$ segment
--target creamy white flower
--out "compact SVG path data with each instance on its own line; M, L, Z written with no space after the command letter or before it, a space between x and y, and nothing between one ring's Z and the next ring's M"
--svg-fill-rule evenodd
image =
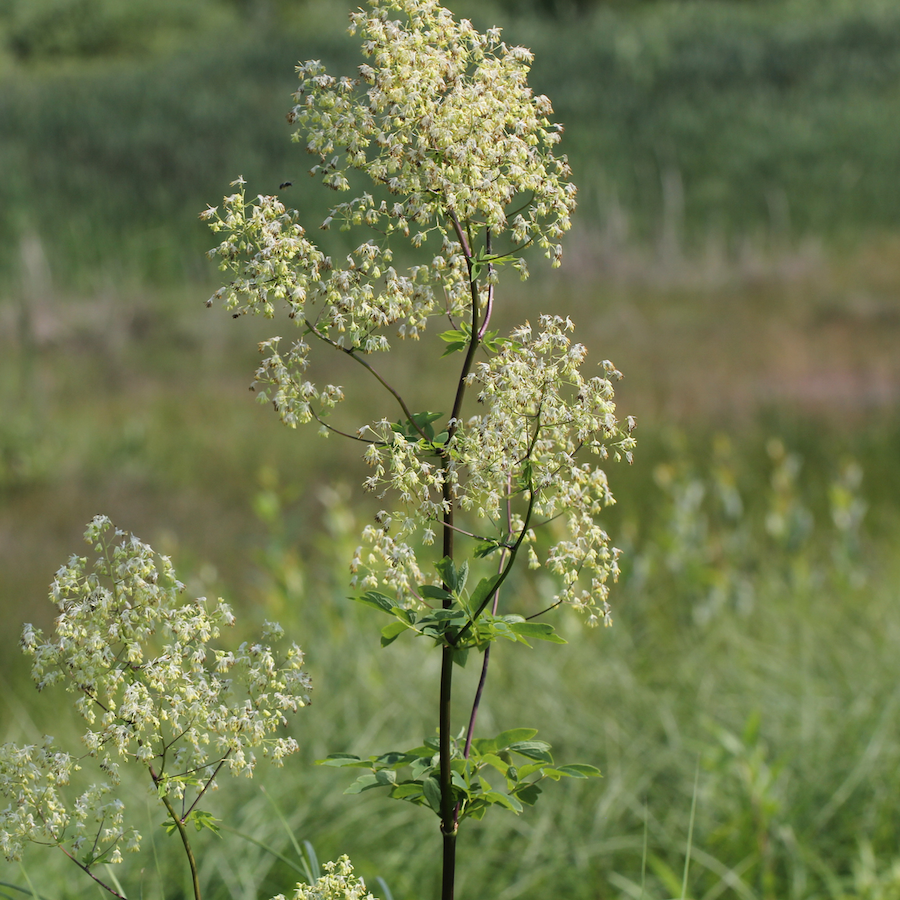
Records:
M276 734L286 722L285 712L294 712L308 703L309 677L303 670L303 654L295 644L279 648L261 642L242 645L236 653L212 647L222 627L234 624L234 614L224 602L184 601L171 561L134 537L115 530L107 517L97 516L84 535L98 556L92 565L75 555L58 571L50 595L60 611L52 637L29 625L23 630L22 650L33 658L32 675L40 688L59 682L78 696L74 706L90 727L83 734L84 747L110 782L95 784L72 800L62 791L79 764L48 741L41 747L0 746L0 793L13 802L0 813L3 853L11 860L19 857L24 840L55 844L72 840L83 844L88 821L96 821L98 830L91 861L118 862L123 850L137 850L140 834L124 827L122 801L105 799L119 780L118 758L145 766L159 794L180 798L216 787L213 780L220 767L251 775L255 747L277 765L297 749L296 741ZM284 631L275 623L266 623L264 639L281 644Z
M291 900L375 900L372 894L367 891L364 881L353 874L353 868L346 854L334 862L324 863L325 874L319 877L313 885L303 883L297 884ZM279 894L272 900L285 900L284 895Z
M369 0L368 9L351 14L351 32L361 37L364 60L356 78L334 78L317 59L298 66L300 82L290 120L298 127L294 137L315 159L312 171L329 188L342 190L364 178L370 189L327 208L323 224L357 234L345 259L330 258L306 235L298 212L286 209L277 197L248 198L242 185L220 205L201 214L223 240L210 254L234 279L213 296L231 310L273 317L279 302L303 334L291 344L276 336L264 342L255 385L289 428L315 421L324 435L332 430L327 417L345 397L340 386L315 384L308 376L312 345L326 344L366 367L403 408L399 423L384 419L336 430L364 442L369 472L362 486L384 500L384 509L362 533L363 543L350 564L355 587L389 589L401 604L421 603L419 586L437 577L417 556L452 515L465 519L464 534L481 536L505 551L525 543L530 567L543 566L560 584L552 603L568 602L588 613L588 621L609 620L606 585L618 575L617 556L597 518L614 501L600 464L610 456L631 461L633 418L620 428L614 405L612 379L622 377L607 360L587 375L588 349L571 338L571 320L544 316L535 330L525 322L505 342L486 337L501 265L509 262L526 279L525 250L535 245L557 266L561 257L560 239L570 226L576 193L565 156L555 154L562 129L551 121L552 104L526 84L532 52L503 42L497 27L482 34L433 0ZM432 318L451 321L458 347L485 342L487 353L467 360L463 383L481 406L476 415L454 402L453 418L426 428L375 370L368 357L389 350L392 338L421 340ZM422 262L404 267L393 256L397 240L421 249ZM532 529L545 524L552 541L536 540Z

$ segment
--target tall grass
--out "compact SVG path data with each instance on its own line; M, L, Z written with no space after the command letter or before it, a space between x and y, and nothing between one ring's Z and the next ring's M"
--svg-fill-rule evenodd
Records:
M562 758L591 759L605 775L597 785L554 786L523 817L477 824L462 837L460 895L508 898L540 896L666 898L680 896L689 828L693 825L688 897L892 899L896 890L900 706L895 529L878 536L867 530L860 472L852 459L820 470L776 438L749 454L719 437L708 450L688 454L683 444L660 443L653 486L643 486L645 502L610 525L629 542L626 569L615 596L616 626L587 633L573 617L561 627L571 646L564 655L549 647L536 650L526 677L496 657L496 679L485 700L485 729L532 721ZM245 620L279 617L304 645L316 686L313 705L295 721L303 759L268 777L263 786L231 785L210 803L230 830L222 842L209 837L200 853L207 896L214 898L266 897L290 888L300 862L292 841L310 840L321 859L348 852L371 885L382 876L397 900L433 894L435 835L429 817L369 798L344 799L342 774L310 764L330 751L393 747L423 737L428 690L438 666L409 641L381 651L370 615L346 598L342 561L352 549L359 523L338 493L327 494L321 528L310 552L304 522L271 479L258 496L256 507L268 532ZM146 897L162 886L168 898L180 896L183 880L177 855L147 822L158 863L148 862L139 879ZM36 851L25 863L40 892L62 898L82 895L72 872L48 864ZM28 717L19 706L13 731L32 731Z
M882 1L793 0L783 3L665 2L601 5L588 18L549 20L497 11L508 39L535 49L534 88L553 97L581 193L581 225L607 231L621 243L658 244L670 256L702 245L711 237L726 242L748 238L781 246L810 234L849 241L871 231L895 230L900 222L892 187L898 181L896 97L900 82L900 10ZM34 234L44 243L56 283L95 286L104 279L154 281L204 274L202 252L210 240L195 218L207 203L217 203L233 178L243 174L253 191L271 193L290 180L284 200L303 209L308 206L307 161L285 122L297 59L322 58L336 71L353 73L358 62L341 32L345 19L333 6L328 16L312 5L284 22L249 17L240 29L218 25L215 15L186 42L166 44L164 51L58 64L55 68L21 65L7 71L0 99L0 165L6 175L0 183L0 281L16 280L22 239ZM480 27L491 8L469 4ZM59 91L59 64L65 73L65 91Z

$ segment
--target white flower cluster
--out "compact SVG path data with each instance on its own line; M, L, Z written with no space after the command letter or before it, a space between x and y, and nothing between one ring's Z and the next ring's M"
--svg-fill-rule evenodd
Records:
M298 884L290 900L376 900L371 893L367 892L364 880L353 875L353 867L345 854L336 862L328 862L324 864L326 874L318 878L314 885ZM284 894L279 894L272 900L285 900Z
M227 237L209 254L236 277L213 296L229 309L272 317L278 300L304 332L284 349L278 336L259 344L264 359L255 376L261 395L291 428L316 420L322 432L340 431L325 420L344 395L340 386L316 384L306 376L311 345L322 341L364 365L403 408L399 424L381 417L345 434L366 444L365 460L373 469L364 486L379 495L397 495L368 528L352 565L354 583L368 590L387 584L403 604L419 601L418 586L436 576L422 574L416 551L434 542L436 529L463 531L453 516L468 517L465 534L482 537L506 552L525 544L532 566L544 565L562 583L553 603L570 602L586 612L591 623L609 619L606 582L617 575L616 554L594 517L613 500L603 470L595 464L610 455L631 459L633 421L623 430L616 419L611 380L619 374L606 362L598 376L582 375L585 347L569 340L569 321L545 316L536 335L526 325L505 342L488 330L500 265L509 262L527 276L521 253L535 244L557 265L561 254L558 241L569 227L576 196L565 157L553 155L562 129L550 123L551 103L526 85L532 53L501 42L499 28L481 34L432 0L369 0L369 10L351 14L351 33L360 33L365 58L357 79L332 77L317 60L299 66L300 86L290 118L300 127L295 137L320 161L313 170L330 189L347 191L359 172L369 179L371 191L330 208L322 228L365 229L368 237L341 262L330 258L307 238L296 214L274 197L246 198L241 180L237 192L201 215ZM417 339L433 316L450 319L450 347L467 353L449 421L424 420L408 409L400 394L374 370L370 355L389 350L388 333ZM421 265L395 268L391 245L396 238L408 239L426 257ZM466 421L462 395L470 384L486 412ZM533 529L544 522L554 534L552 545L539 556ZM481 346L489 358L480 364L473 352Z
M298 749L295 739L276 735L287 715L308 703L309 677L302 669L303 654L295 644L279 652L264 642L244 643L234 652L211 647L222 627L234 624L234 616L225 602L208 603L204 597L186 604L170 561L136 538L113 528L107 516L97 516L84 535L99 557L90 568L86 559L75 556L58 571L50 592L60 611L53 636L46 639L40 630L26 625L21 641L24 652L33 657L32 675L40 690L59 681L78 696L75 706L89 726L82 740L110 784L118 784L120 760L135 761L147 767L159 797L180 798L186 809L207 790L215 787L215 777L222 768L252 776L257 750L276 765ZM81 831L89 809L96 815L109 785L95 786L68 808L59 791L78 764L48 744L44 748L4 746L0 755L0 791L14 803L0 814L0 830L15 836L3 851L14 856L30 828L52 843L75 837L67 828L71 822ZM279 640L283 634L279 625L267 624L265 639ZM107 810L101 818L106 832L115 827Z
M422 577L410 541L439 522L444 511L441 499L444 481L451 481L450 502L492 529L499 546L511 546L524 530L523 541L532 544L535 527L562 518L567 526L564 537L550 546L544 562L564 585L553 602L568 602L588 613L590 624L609 620L607 581L618 577L617 550L610 547L608 536L595 522L595 516L614 502L604 471L588 457L632 459L632 419L623 429L616 418L611 378L621 377L609 361L601 362L601 374L586 378L580 370L587 356L584 345L570 342L571 320L545 315L536 334L528 323L515 331L512 340L475 368L469 379L486 411L458 424L453 440L446 447L447 466L439 467L427 440L413 441L395 433L392 441L369 445L365 459L376 468L368 486L392 490L402 504L396 511L381 513L379 523L366 529L364 536L373 547L367 554L359 550L357 562L369 570L361 585L368 588L387 582L402 597L409 599ZM533 547L529 548L533 567L541 564Z
M124 826L124 805L120 800L107 798L118 779L112 772L109 782L91 785L67 806L64 792L72 775L81 768L74 758L56 747L51 737L46 737L42 746L7 744L0 746L0 792L12 802L0 812L0 851L9 862L19 860L26 840L55 846L68 839L73 853L79 853L90 840L91 848L90 861L122 862L122 850L138 851L141 834Z
M291 117L302 129L308 150L322 159L314 168L331 188L347 190L351 169L366 173L380 199L368 192L330 209L322 228L338 222L344 230L360 225L376 236L359 244L341 264L321 252L298 223L298 214L270 195L248 203L241 178L234 183L239 191L224 199L223 213L212 207L202 214L214 231L229 234L210 254L236 278L213 296L229 309L274 316L274 302L285 301L291 318L344 349L365 354L390 349L383 330L390 327L402 337L418 338L431 315L461 315L470 300L474 231L489 228L495 241L510 239L504 258L527 274L520 250L537 243L557 266L562 253L558 240L569 227L576 196L566 158L552 155L562 128L550 123L551 105L545 96L534 96L526 81L532 53L501 42L499 28L480 35L467 20L457 21L433 0L375 0L372 11L353 13L351 32L361 31L364 53L374 63L360 66L360 79L333 78L314 60L299 66L301 85ZM308 346L301 339L282 359L275 339L264 347L269 353L256 378L275 387L271 398L288 425L309 420L311 400L320 400L317 387L302 378ZM397 270L387 239L400 233L418 247L431 238L440 246L430 263Z
M375 0L372 12L359 11L351 15L351 33L361 32L364 55L372 61L358 68L367 90L360 97L355 80L330 77L316 60L299 66L301 85L291 118L301 126L297 141L305 131L308 151L319 156L324 184L339 189L349 188L348 169L360 169L403 200L394 207L376 205L369 197L347 211L352 217L378 226L385 222L407 234L413 225L422 234L452 213L461 221L481 221L499 236L509 229L517 245L534 240L555 260L559 248L550 245L569 228L575 188L566 181L570 172L565 158L554 157L551 151L560 138L561 127L550 123L551 105L546 96L534 96L526 81L533 56L528 49L503 44L498 27L480 35L468 20L455 21L451 12L432 0ZM510 222L506 211L517 195L531 200Z
M455 453L467 476L459 498L460 506L494 522L503 520L502 511L516 494L523 494L531 516L519 526L530 530L546 522L565 517L568 534L549 548L546 561L549 569L562 578L563 590L553 598L555 602L568 602L589 613L589 622L609 621L607 580L618 577L617 550L610 547L608 536L595 522L595 517L614 502L604 469L578 455L582 452L604 460L610 455L631 461L634 444L631 419L624 430L617 420L611 379L622 376L607 359L600 363L601 374L586 378L580 370L588 354L583 344L571 342L568 334L574 327L571 321L557 316L542 316L537 334L528 323L513 332L513 340L476 369L470 378L481 389L477 400L487 407L485 414L471 418L458 432ZM532 550L532 566L540 564Z

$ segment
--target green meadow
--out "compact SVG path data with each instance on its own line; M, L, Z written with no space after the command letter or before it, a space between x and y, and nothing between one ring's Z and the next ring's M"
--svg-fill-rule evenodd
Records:
M625 375L617 391L620 413L638 418L636 462L609 467L616 504L603 524L623 551L622 577L612 593L614 627L588 632L574 616L559 623L570 646L498 651L482 714L485 731L532 724L559 755L598 765L603 779L554 785L520 817L498 814L461 832L458 896L495 899L896 900L900 897L900 177L900 7L886 0L734 0L503 4L449 2L452 10L535 50L532 84L552 98L581 193L562 269L552 274L533 258L529 283L505 276L497 293L502 328L549 311L571 316L593 359L610 358ZM341 2L0 0L0 616L0 741L76 734L63 693L36 693L16 644L22 623L53 624L47 586L97 512L171 556L190 593L223 595L238 611L237 641L272 617L306 650L315 699L291 724L302 751L283 768L224 785L208 802L224 833L198 835L201 876L209 900L248 900L290 893L313 849L321 861L346 853L380 900L421 900L436 895L439 836L429 815L376 796L344 797L350 776L312 763L331 752L366 753L419 743L429 726L438 662L408 640L380 649L375 615L348 599L348 560L375 508L357 489L366 470L353 447L285 427L249 393L259 341L287 327L205 308L218 276L204 254L214 241L197 216L243 174L250 194L276 192L315 221L324 203L286 122L297 59L322 58L334 72L352 72L358 61ZM145 851L113 870L128 898L189 897L184 863L140 785L128 785ZM21 865L0 862L0 897L81 898L98 889L61 855L33 846ZM415 381L419 408L441 409L440 371L423 372L415 346L386 362L397 381ZM515 588L538 601L546 587L537 576ZM356 373L336 365L329 378L351 390ZM472 693L478 672L469 666L457 695Z

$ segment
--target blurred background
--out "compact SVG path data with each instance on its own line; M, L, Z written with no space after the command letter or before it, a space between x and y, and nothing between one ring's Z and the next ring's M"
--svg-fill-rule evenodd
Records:
M609 472L619 502L606 524L625 554L612 631L584 634L566 619L571 647L499 663L484 728L534 724L567 757L601 766L602 784L554 787L521 819L484 825L459 878L464 897L680 897L685 857L690 854L689 897L900 898L898 542L900 531L900 5L890 0L449 0L452 11L535 51L531 85L551 98L580 192L563 268L552 274L535 258L527 285L511 279L499 288L504 325L547 311L570 314L595 358L611 358L626 376L618 391L621 412L638 417L635 466ZM431 726L430 662L421 646L378 651L375 624L346 601L346 563L370 510L357 496L362 469L353 448L285 429L249 394L259 342L288 325L233 319L204 301L221 282L205 254L215 239L197 217L243 175L251 195L277 193L318 223L331 197L306 175L309 164L286 123L298 60L321 58L333 74L353 73L360 59L342 0L0 0L0 617L0 739L32 740L58 719L65 699L33 696L17 642L21 622L53 623L46 587L97 512L171 555L192 593L221 593L241 611L248 630L274 615L295 631L320 682L303 753L307 761L341 749L368 754L419 739ZM223 820L294 859L293 839L312 841L324 859L348 851L373 888L382 876L396 900L430 896L435 830L424 813L341 797L341 775L296 764L269 783L291 806L278 812L252 782L217 800ZM269 897L297 880L289 864L245 840L241 854L210 846L204 875L210 897ZM142 884L147 896L181 896L181 862L161 847ZM49 897L81 896L75 870L47 866L38 850L25 863ZM431 390L416 361L396 356L393 373ZM0 866L1 882L25 884L17 866ZM422 667L422 694L397 673ZM334 375L352 397L354 373L336 367Z

